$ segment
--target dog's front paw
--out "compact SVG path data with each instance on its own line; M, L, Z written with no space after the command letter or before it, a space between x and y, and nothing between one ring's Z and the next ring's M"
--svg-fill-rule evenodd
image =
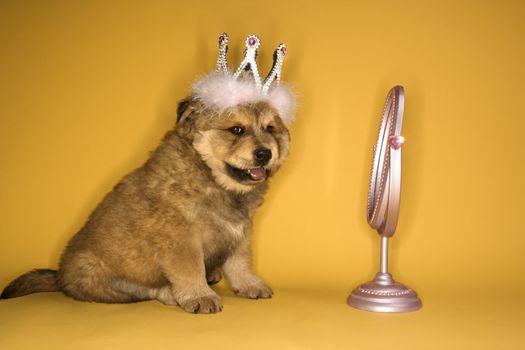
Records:
M265 298L271 298L273 294L272 289L263 282L260 282L237 289L235 292L238 296L244 297L252 299Z
M192 313L204 313L202 314L216 313L222 311L222 306L220 298L216 293L208 295L187 299L183 301L179 302L180 306L185 310Z

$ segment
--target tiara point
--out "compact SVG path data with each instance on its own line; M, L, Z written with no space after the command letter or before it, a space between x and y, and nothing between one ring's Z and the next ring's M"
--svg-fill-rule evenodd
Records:
M246 47L249 49L257 49L260 45L260 39L256 36L258 35L249 35L246 40Z
M218 44L219 42L219 56L216 65L216 72L218 73L222 71L226 74L229 74L229 70L227 62L226 54L228 50L228 37L227 33L222 33L219 37Z

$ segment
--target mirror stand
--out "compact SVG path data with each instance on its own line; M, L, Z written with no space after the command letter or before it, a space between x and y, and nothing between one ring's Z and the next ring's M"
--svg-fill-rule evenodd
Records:
M388 270L388 248L389 238L384 236L381 239L381 247L380 270L372 281L363 284L354 289L348 300L348 304L356 308L368 311L379 312L405 312L418 310L422 305L420 300L417 295L413 290L402 284L395 282Z
M396 229L399 211L401 184L401 150L404 140L401 134L404 106L404 90L402 86L396 86L390 90L387 97L376 144L374 148L374 156L368 198L367 218L369 225L379 233L381 238L380 270L372 281L363 284L354 289L347 301L349 305L362 310L377 312L405 312L417 310L422 307L421 301L413 290L400 283L395 282L392 276L388 271L388 248L389 238L393 236Z

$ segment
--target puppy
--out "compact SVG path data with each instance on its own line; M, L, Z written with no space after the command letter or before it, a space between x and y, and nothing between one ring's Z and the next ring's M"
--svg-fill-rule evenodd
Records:
M198 99L190 97L179 104L176 127L166 134L160 145L151 155L145 164L123 178L96 208L84 226L70 241L61 258L59 270L35 270L19 277L3 290L0 298L13 298L36 292L59 291L77 300L107 303L125 303L155 299L167 305L178 305L187 311L197 313L214 313L222 310L220 297L208 286L221 280L221 270L237 295L249 298L271 298L272 289L254 273L251 266L251 252L252 220L256 210L262 203L268 180L280 167L288 154L290 138L288 130L275 108L265 101L243 104L218 112L206 108Z
M251 230L253 217L268 187L267 181L281 166L288 155L290 138L287 126L291 123L295 109L295 99L290 89L280 84L281 69L286 47L281 43L274 52L274 65L265 80L261 80L255 60L260 41L256 35L247 36L244 60L233 75L227 65L228 36L224 32L219 38L219 55L216 72L197 81L193 86L191 95L179 104L176 127L167 133L160 144L143 166L124 177L96 208L82 229L71 239L62 256L58 271L44 269L28 272L9 284L0 296L5 299L37 292L60 291L76 300L110 303L124 303L155 299L165 304L181 306L186 311L198 313L214 313L222 310L220 297L208 286L221 280L221 270L237 295L254 299L272 297L272 291L251 269Z

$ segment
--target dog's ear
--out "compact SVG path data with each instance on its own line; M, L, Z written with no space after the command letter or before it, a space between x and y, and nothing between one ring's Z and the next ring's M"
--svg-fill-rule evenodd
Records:
M194 134L194 123L200 110L198 101L194 99L190 96L190 97L180 101L178 105L177 112L177 120L175 128L176 132L182 137L188 139L192 139Z
M192 101L190 97L185 99L181 100L178 105L177 112L177 124L178 124L184 121L190 117L194 110L194 109L191 104Z

